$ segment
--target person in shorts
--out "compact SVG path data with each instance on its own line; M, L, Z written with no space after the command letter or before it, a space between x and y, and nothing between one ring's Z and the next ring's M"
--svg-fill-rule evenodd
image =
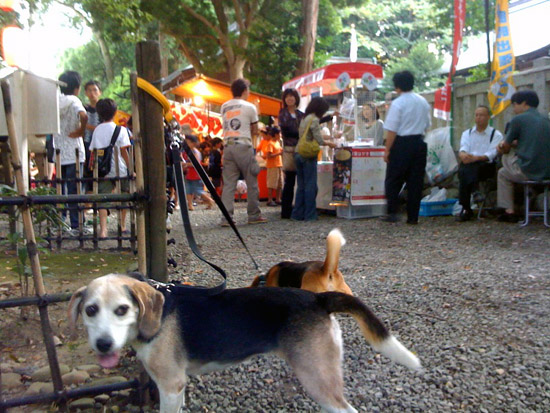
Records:
M117 106L113 99L105 98L98 101L96 105L96 109L101 123L94 130L90 144L90 151L97 149L108 147L111 141L116 125L113 119L117 110ZM125 127L121 127L118 137L115 143L114 148L110 171L104 178L109 178L120 177L124 178L128 176L129 154L128 150L131 145L129 137L128 131ZM106 238L108 233L107 224L108 209L99 209L100 223L100 238ZM98 188L98 193L112 193L115 187L115 182L107 179L99 181ZM123 233L127 233L126 226L126 219L127 209L122 209L121 218L121 228ZM129 192L129 187L128 180L121 180L121 192ZM118 160L119 172L115 167L115 160L116 148L118 148Z
M281 195L283 184L282 156L283 150L281 144L281 133L279 127L273 126L268 129L268 134L270 138L270 142L265 147L266 159L267 177L268 199L267 206L276 206L281 204Z
M184 158L186 162L183 166L185 173L185 186L188 209L190 211L194 210L193 202L194 196L199 196L207 205L207 209L211 209L214 204L214 202L204 189L204 185L198 173L184 152ZM198 148L199 144L198 138L194 135L185 135L186 142L191 149L194 155L199 162L202 162L202 155Z

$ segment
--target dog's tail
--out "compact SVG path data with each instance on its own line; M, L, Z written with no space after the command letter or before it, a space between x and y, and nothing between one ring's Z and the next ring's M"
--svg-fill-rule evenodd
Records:
M317 293L318 302L330 313L346 313L354 317L359 325L366 340L372 345L374 349L396 362L415 370L421 370L421 364L418 358L400 343L388 330L372 311L358 299L352 296L346 294L335 292Z
M330 274L334 273L338 268L339 257L340 253L341 247L345 245L346 241L343 236L339 229L334 229L327 235L327 252L323 267L325 273Z

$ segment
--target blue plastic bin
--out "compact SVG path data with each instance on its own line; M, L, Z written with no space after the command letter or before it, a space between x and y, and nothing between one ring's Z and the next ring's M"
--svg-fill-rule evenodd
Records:
M448 199L444 201L427 202L421 201L419 215L424 217L433 216L439 216L452 215L453 211L453 207L457 200L458 199Z

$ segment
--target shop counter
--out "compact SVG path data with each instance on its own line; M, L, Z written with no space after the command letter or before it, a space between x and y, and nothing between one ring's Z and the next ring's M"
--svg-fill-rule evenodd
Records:
M350 146L340 148L335 151L333 166L331 205L336 206L337 216L350 219L382 216L385 212L385 195L384 184L386 168L386 164L383 159L385 147Z

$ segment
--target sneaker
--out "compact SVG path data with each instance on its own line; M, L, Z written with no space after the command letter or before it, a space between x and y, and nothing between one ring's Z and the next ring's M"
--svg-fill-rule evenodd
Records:
M279 205L280 204L275 203L277 202L271 201L267 203L266 202L266 206L273 207L275 207Z
M255 224L266 223L268 222L267 218L263 217L261 215L256 218L249 219L248 222L250 224Z
M471 209L465 210L467 209L462 209L461 213L456 217L456 221L459 222L464 222L468 221L472 219L474 215L472 210Z
M383 216L381 219L381 221L389 223L396 223L400 221L400 219L398 215L396 214L390 214Z
M501 222L515 223L519 222L519 217L518 215L514 213L510 214L511 213L504 213L499 216L498 216L497 220Z

